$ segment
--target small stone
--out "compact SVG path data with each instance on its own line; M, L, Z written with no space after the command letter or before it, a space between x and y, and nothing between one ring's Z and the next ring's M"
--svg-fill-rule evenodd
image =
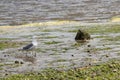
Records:
M90 53L90 50L87 50L88 53Z
M91 47L91 45L88 45L88 47Z
M113 72L117 72L119 70L115 69L114 68Z
M21 60L20 64L24 64Z
M89 67L90 66L93 64L89 63Z
M92 54L89 54L89 56L92 56Z
M74 57L74 55L70 55L73 57Z
M7 73L4 75L7 76L9 74Z
M3 56L6 57L6 55Z
M19 61L15 61L15 64L19 64Z
M40 75L39 71L38 74L39 75Z
M109 55L106 55L106 57L109 57Z
M79 48L75 49L78 50L79 50Z

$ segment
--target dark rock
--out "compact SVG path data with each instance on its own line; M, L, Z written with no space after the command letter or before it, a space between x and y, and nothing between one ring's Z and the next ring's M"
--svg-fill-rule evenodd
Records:
M85 31L79 29L76 35L75 39L77 42L89 40L90 38L90 34Z

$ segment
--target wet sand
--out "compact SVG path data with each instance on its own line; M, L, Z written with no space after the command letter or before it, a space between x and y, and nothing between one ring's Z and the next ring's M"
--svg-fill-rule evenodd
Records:
M61 22L59 25L56 21L57 25L54 23L53 25L49 24L43 25L38 25L38 23L36 28L36 25L28 26L28 25L23 27L23 25L17 27L17 26L13 28L2 28L1 26L0 38L1 36L0 42L4 42L5 41L8 43L15 43L16 46L15 47L13 46L5 48L0 51L0 76L4 76L7 74L12 74L21 73L38 71L46 68L65 69L73 68L78 67L82 67L88 65L93 65L98 64L102 62L108 61L110 59L116 58L120 58L120 55L118 55L120 49L119 40L119 39L115 41L106 41L107 39L116 38L118 37L119 38L120 33L95 33L91 33L91 35L92 39L84 43L80 43L78 44L74 39L75 36L78 29L83 29L85 30L90 28L90 27L103 24L103 23L98 24L94 23L90 24L86 23L74 22L69 22L65 23ZM19 49L28 44L32 41L32 36L35 35L37 36L38 46L32 51L19 51ZM104 25L116 25L113 23L104 23ZM37 55L35 58L33 55L35 52ZM119 22L118 25L120 25ZM25 55L28 54L27 56Z

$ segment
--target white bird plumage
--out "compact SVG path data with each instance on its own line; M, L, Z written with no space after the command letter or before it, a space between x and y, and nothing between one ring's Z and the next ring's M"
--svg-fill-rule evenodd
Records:
M33 39L32 44L35 46L39 45L38 44L36 38L36 36L33 36Z

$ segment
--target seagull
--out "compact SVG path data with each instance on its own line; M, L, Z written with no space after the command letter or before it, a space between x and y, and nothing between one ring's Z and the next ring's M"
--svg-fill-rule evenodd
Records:
M27 45L22 48L23 51L28 51L34 49L36 46L37 48L38 42L37 44L36 36L33 36L32 38L32 42L31 43ZM36 57L36 54L35 55Z
M37 46L38 44L36 38L35 40L36 36L33 36L33 38L32 43L31 43L24 47L23 48L22 50L29 50Z

